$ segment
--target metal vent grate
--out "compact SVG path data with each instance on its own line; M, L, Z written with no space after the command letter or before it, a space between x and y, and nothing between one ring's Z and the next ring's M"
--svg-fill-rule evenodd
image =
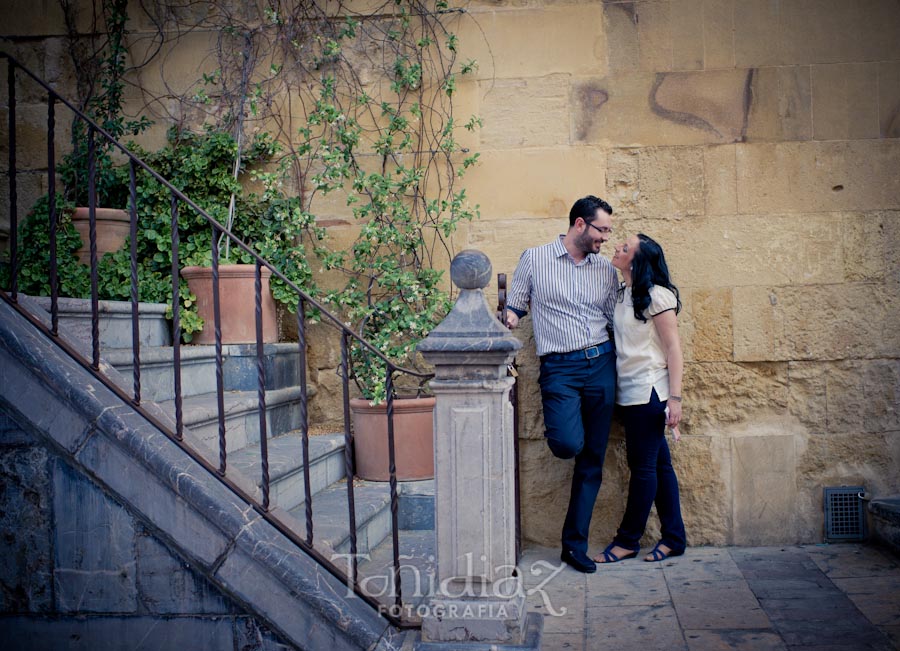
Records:
M862 540L865 536L865 514L863 497L865 493L865 488L861 486L844 486L840 487L824 487L825 527L825 541Z

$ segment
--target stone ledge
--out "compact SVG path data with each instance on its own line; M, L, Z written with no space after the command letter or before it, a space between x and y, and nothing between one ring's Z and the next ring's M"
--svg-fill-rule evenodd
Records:
M869 511L874 515L880 518L891 522L900 526L900 495L874 499L869 503Z
M115 348L130 347L132 342L132 310L131 303L127 301L120 301L98 300L99 334L101 345L105 348ZM140 339L141 346L152 346L171 345L171 336L170 327L166 318L166 305L154 303L139 303ZM70 334L89 344L91 340L91 300L59 297L58 302L58 314L61 327L67 329ZM49 315L51 308L51 301L49 297L27 297Z

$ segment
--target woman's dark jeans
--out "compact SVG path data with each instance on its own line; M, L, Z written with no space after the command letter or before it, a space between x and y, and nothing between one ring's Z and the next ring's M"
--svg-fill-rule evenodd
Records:
M665 402L660 401L654 388L649 404L623 407L623 414L626 434L627 460L631 473L626 510L614 541L619 547L638 551L652 505L655 501L661 524L661 542L672 550L673 556L684 552L686 544L685 531L680 509L678 485L665 436Z

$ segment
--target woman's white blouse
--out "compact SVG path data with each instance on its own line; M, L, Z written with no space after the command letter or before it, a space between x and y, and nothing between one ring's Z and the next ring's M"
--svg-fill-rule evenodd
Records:
M677 308L676 295L669 289L654 285L650 290L651 303L644 313L648 321L642 322L635 318L632 300L631 287L625 287L618 294L614 315L614 326L617 361L617 403L624 406L645 404L649 403L653 387L661 401L666 401L669 396L668 372L665 352L652 317L664 311Z

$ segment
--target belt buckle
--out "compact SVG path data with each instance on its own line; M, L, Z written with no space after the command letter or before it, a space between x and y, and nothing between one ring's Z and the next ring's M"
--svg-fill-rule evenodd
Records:
M583 350L586 359L592 359L600 357L600 351L599 346L592 346Z

